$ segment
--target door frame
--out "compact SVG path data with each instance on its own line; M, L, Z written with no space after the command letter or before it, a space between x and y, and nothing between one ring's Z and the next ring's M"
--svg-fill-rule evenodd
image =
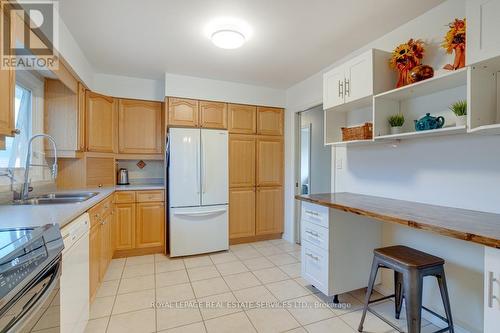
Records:
M294 178L294 196L301 194L301 178L301 132L302 128L301 123L301 115L302 113L315 108L323 104L321 103L308 107L308 108L294 113L294 133L295 137L294 162L294 167L295 171ZM301 201L294 199L294 219L293 223L294 233L294 242L301 245L301 223L300 225L301 217ZM311 165L311 158L309 161L310 167ZM311 138L312 136L312 132L310 132ZM309 181L309 186L311 183ZM312 147L310 143L310 147Z

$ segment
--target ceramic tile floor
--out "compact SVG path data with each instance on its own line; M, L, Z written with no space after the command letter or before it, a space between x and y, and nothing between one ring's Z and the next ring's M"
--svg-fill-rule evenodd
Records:
M232 246L229 251L206 255L177 259L159 255L152 255L112 260L103 282L91 307L90 318L86 332L112 333L173 332L193 333L202 332L298 332L356 333L361 313L360 309L364 294L362 290L340 295L340 300L352 306L342 309L333 307L330 300L300 277L300 246L281 240L273 240ZM366 332L378 333L395 332L392 328L369 313L364 327ZM389 301L376 305L377 311L392 319L393 303ZM438 328L425 321L423 332L433 332ZM392 321L402 329L406 325L404 319ZM281 302L282 306L269 306L263 309L262 305L275 305Z

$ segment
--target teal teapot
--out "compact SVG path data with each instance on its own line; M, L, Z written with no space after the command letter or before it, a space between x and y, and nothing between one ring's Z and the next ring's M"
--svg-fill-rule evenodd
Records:
M427 115L418 120L414 120L415 123L415 127L416 131L420 131L438 129L443 127L445 123L445 120L443 116L435 117L431 116L429 112L425 114Z

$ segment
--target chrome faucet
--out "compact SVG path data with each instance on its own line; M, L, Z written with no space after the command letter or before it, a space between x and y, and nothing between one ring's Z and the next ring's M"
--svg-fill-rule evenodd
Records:
M18 199L23 200L27 199L30 191L30 187L29 172L31 166L44 167L49 167L51 170L51 175L53 179L56 179L58 171L57 160L57 148L56 143L53 137L49 135L45 134L38 134L31 137L28 142L27 148L27 152L23 185ZM45 164L31 164L32 143L35 139L40 137L46 138L51 142L54 152L54 162L52 166Z

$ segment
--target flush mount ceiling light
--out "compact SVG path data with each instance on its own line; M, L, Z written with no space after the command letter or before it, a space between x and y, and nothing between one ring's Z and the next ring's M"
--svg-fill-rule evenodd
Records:
M244 35L237 31L233 30L229 30L220 30L216 31L212 34L211 39L214 45L221 48L226 49L235 49L240 47L244 44L246 40Z
M205 28L205 34L212 42L217 47L225 49L235 49L240 47L250 38L252 31L248 24L240 19L228 17L221 17L211 21Z

